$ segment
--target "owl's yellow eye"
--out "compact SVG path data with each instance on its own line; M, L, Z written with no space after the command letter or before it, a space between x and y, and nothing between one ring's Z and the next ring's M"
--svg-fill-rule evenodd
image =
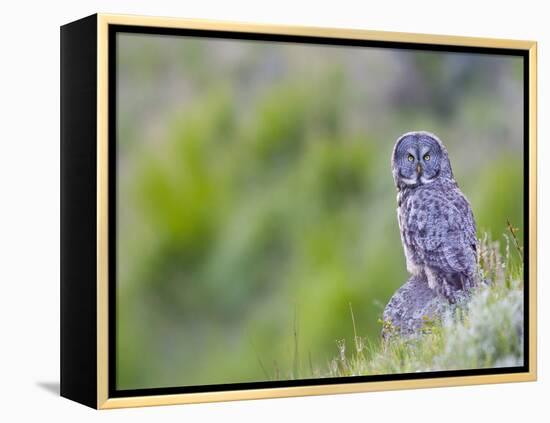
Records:
M430 156L429 154L425 154L423 158L425 161L429 161L430 160Z
M408 161L411 162L415 159L414 158L413 155L409 154L408 157Z

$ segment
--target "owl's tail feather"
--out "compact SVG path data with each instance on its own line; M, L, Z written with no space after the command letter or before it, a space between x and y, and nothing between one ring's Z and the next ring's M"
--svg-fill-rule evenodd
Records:
M468 273L448 273L446 274L441 274L437 275L434 289L437 294L443 297L452 304L468 300L473 289L480 285L479 279L476 275Z

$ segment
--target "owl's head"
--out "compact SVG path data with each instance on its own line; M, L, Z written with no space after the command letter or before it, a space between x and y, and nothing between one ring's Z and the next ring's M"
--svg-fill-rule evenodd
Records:
M393 177L397 188L412 187L428 184L439 178L446 178L452 180L453 176L451 166L445 146L442 143L436 135L423 131L413 131L405 134L398 138L394 147L391 160Z

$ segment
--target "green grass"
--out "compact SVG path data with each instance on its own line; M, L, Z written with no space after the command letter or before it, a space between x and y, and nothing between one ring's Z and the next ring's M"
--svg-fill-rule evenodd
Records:
M522 250L516 236L516 231L510 226L510 237L505 236L505 245L502 249L498 242L491 241L486 235L480 242L479 262L481 275L487 283L476 289L468 303L450 307L438 321L427 321L419 335L408 338L392 336L386 344L382 341L371 343L357 335L356 322L350 305L351 317L355 335L353 340L337 340L337 354L328 364L328 371L319 370L312 372L315 377L333 377L469 369L521 366L523 361L523 270L514 259L514 254L522 258Z

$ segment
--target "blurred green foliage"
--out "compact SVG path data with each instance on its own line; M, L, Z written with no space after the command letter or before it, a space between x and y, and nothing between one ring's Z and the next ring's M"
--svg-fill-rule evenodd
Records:
M367 49L353 49L192 39L125 35L120 38L118 115L117 384L120 389L211 384L307 377L333 359L336 340L354 337L348 308L352 304L359 335L377 341L381 327L377 321L388 299L407 278L395 213L395 193L389 163L394 140L403 132L420 128L436 132L447 143L456 178L472 204L479 229L500 238L507 218L522 230L523 217L522 130L516 102L521 100L520 63L515 58Z

